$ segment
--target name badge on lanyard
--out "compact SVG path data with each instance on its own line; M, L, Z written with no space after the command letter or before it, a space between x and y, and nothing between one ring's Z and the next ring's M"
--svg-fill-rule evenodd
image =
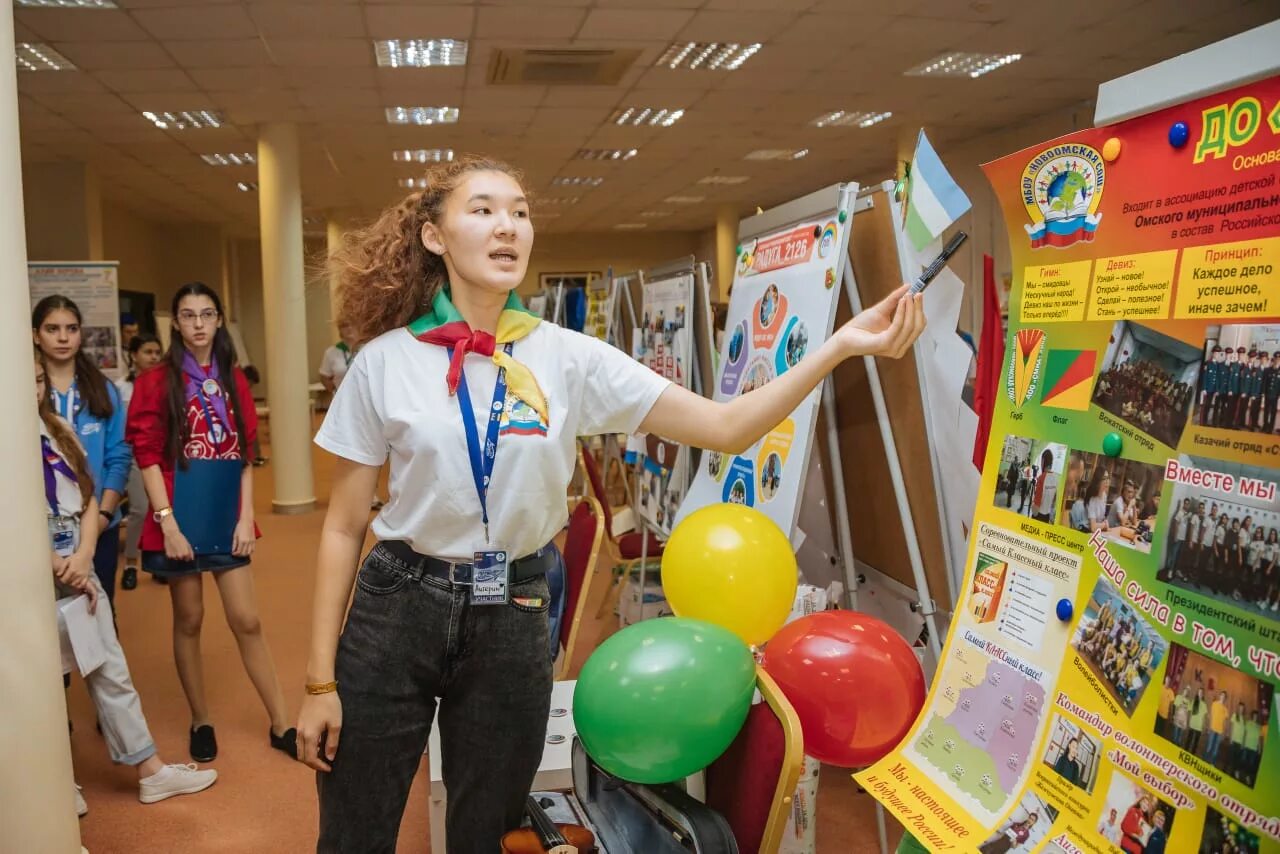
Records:
M458 387L458 397L473 478L481 508L485 541L484 548L474 551L472 570L471 603L477 605L508 604L510 594L508 553L506 549L494 549L489 537L489 518L487 508L487 495L492 475L500 433L499 429L505 403L507 384L504 369L499 369L493 401L490 407L485 443L482 447L464 371L461 375ZM509 342L505 348L509 356L513 346ZM449 348L449 356L452 360L453 348Z

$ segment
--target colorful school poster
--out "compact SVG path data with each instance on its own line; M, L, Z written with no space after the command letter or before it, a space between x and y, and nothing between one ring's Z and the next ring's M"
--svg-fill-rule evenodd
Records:
M586 285L586 312L583 330L585 334L608 341L611 333L615 289L611 274L608 278L594 278Z
M927 849L941 851L1110 853L1280 851L1280 749L1274 733L1276 688L1280 675L1280 161L1280 78L1271 78L1111 126L1077 132L985 165L1010 233L1013 279L1004 394L998 398L969 550L966 580L933 686L917 724L897 750L856 777Z
M852 215L839 207L857 191L832 192L830 210L741 242L738 253L723 342L713 391L715 400L728 400L766 384L789 369L831 334L846 256ZM742 455L704 452L686 501L680 507L676 521L700 507L716 502L737 503L758 508L790 535L796 522L821 393L817 388L787 419Z
M120 337L120 319L118 297L118 262L78 262L62 263L32 262L28 264L28 282L31 307L45 297L54 294L69 297L77 304L83 316L81 350L111 379L122 379L126 372Z

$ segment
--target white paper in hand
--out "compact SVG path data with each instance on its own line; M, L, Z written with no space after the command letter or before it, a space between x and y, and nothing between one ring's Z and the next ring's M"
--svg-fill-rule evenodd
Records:
M110 611L103 596L95 614L89 614L89 597L84 595L58 601L60 635L64 631L69 640L75 663L83 677L102 666L106 659L105 632L113 631L110 625ZM64 670L69 671L64 657Z

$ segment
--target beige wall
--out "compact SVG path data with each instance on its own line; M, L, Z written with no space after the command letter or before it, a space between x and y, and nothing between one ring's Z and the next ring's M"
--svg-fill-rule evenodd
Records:
M72 162L31 163L23 168L24 213L28 260L64 261L103 260L101 200L96 176L86 164Z

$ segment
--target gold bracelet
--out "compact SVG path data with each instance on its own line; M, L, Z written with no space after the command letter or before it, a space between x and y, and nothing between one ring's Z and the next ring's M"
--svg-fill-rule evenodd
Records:
M306 693L310 695L317 695L336 692L339 683L336 680L322 683L307 683L305 686Z

